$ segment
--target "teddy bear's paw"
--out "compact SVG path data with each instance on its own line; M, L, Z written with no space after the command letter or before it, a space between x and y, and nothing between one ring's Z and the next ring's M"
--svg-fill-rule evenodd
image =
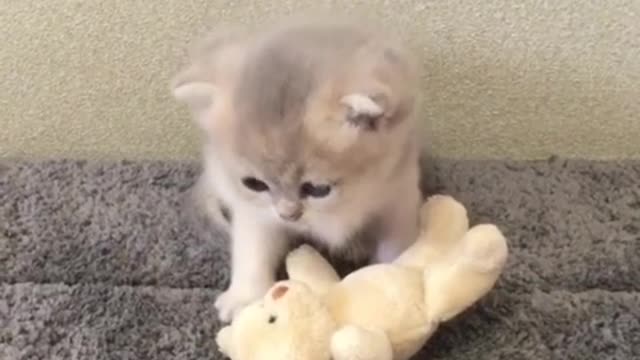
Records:
M312 247L308 245L302 245L289 254L286 259L286 268L290 277L296 278L300 276L305 277L325 277L325 274L333 274L333 269L331 266L321 254Z
M451 196L447 195L434 195L429 197L423 205L421 211L421 217L423 222L433 222L440 218L447 219L467 219L467 211L464 205Z
M435 247L443 246L447 247L459 241L469 229L469 221L466 208L461 203L450 196L444 195L433 195L422 206L420 215L421 219L421 238L429 241L432 245L439 244ZM443 252L447 249L439 249Z
M292 280L303 283L311 288L314 292L321 293L325 291L331 286L341 280L331 264L317 251L312 247L308 245L303 245L292 251L287 257L286 262L286 268L288 276Z
M221 328L217 334L215 340L219 350L223 353L228 356L230 355L232 343L231 342L231 326L226 326Z
M491 271L504 265L508 254L508 248L506 239L497 226L490 224L480 224L471 228L465 236L465 241L463 257L469 264L486 271Z
M218 313L219 320L226 323L232 321L236 314L248 305L253 302L264 296L269 287L263 287L247 288L240 290L239 287L233 286L218 296L214 305Z
M321 255L311 246L304 244L295 249L289 253L286 259L287 263L296 264L307 262L309 259L313 259Z

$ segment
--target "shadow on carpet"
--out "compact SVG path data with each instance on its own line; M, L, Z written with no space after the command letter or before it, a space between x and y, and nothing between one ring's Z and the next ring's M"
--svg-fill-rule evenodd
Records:
M0 359L222 359L213 341L218 325L212 303L229 278L225 235L208 226L185 201L199 169L193 164L150 162L92 163L88 162L54 161L33 163L21 162L0 164ZM581 359L640 359L640 162L594 162L553 159L539 162L459 161L438 161L430 165L427 184L429 191L452 194L467 205L473 222L487 221L499 224L510 241L511 256L504 275L493 292L472 309L440 329L416 359Z

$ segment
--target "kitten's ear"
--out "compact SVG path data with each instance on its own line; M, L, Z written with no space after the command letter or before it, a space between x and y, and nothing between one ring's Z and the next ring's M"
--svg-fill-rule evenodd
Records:
M218 90L217 86L213 83L197 75L198 71L193 66L178 74L173 80L171 84L171 91L174 98L181 103L185 104L189 109L198 125L202 128L207 128L207 115L214 104Z
M380 95L373 96L362 93L353 93L343 97L340 102L343 105L347 107L346 116L346 120L349 124L364 130L373 131L377 130L380 126L383 118L385 117L386 109L385 110L386 102L384 96Z
M349 124L354 125L363 130L374 131L392 127L403 121L412 110L414 101L415 73L412 56L394 42L382 41L381 43L375 42L363 47L356 56L352 76L348 83L347 93L339 102L347 106L346 119Z
M174 98L180 102L186 104L193 112L199 112L210 108L215 100L217 88L213 83L205 80L196 79L194 75L189 73L195 72L192 70L188 69L176 77L171 84L171 91Z
M219 99L222 85L224 81L228 81L235 68L241 53L240 40L241 32L226 28L210 32L190 46L189 55L190 64L176 75L171 82L171 93L176 100L188 106L198 124L204 128L208 127L210 111Z

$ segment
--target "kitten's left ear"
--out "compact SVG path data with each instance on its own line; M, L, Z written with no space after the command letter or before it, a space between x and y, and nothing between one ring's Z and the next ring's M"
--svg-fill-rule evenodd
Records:
M384 118L387 114L388 109L386 109L388 103L383 95L370 95L363 93L353 93L343 97L340 102L347 107L346 120L349 124L364 130L373 131L378 130Z
M412 111L414 103L415 82L416 76L412 58L406 51L393 42L382 41L381 43L375 42L361 48L355 59L352 77L348 82L347 93L339 101L347 107L346 121L361 130L372 131L388 129L404 121Z

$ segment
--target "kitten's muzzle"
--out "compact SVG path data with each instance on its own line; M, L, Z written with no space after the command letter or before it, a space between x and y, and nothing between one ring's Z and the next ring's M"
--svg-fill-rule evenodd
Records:
M302 217L303 213L303 209L302 204L288 201L281 201L276 205L276 210L278 214L283 220L288 221L297 221Z

